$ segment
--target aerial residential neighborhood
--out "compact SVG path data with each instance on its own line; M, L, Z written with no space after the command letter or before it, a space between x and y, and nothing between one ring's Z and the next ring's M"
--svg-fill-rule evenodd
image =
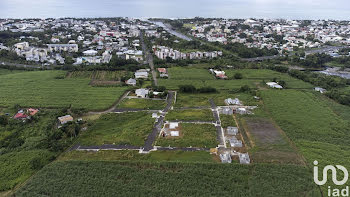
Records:
M350 18L332 19L322 18L320 13L329 13L335 2L269 1L251 1L221 0L209 3L204 1L172 2L113 1L102 0L91 7L91 2L32 2L3 0L0 4L0 107L0 196L348 196L349 192L347 171L350 167ZM350 9L347 2L341 2L344 8L338 8L340 15ZM302 16L304 9L316 9L310 15Z

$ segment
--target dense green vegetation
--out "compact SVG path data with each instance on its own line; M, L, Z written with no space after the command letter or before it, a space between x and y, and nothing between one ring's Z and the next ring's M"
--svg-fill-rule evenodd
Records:
M159 137L156 143L157 146L161 146L166 147L170 145L172 147L191 147L189 146L195 147L212 148L217 147L218 143L216 139L216 130L213 124L195 124L183 123L181 124L180 125L180 137Z
M200 121L214 121L213 115L210 109L189 109L187 110L172 110L167 114L166 119L167 120L174 120L193 121L197 120Z
M1 155L0 156L0 167L1 165L0 172L0 191L8 190L13 188L19 183L21 183L28 179L33 173L40 169L54 159L54 154L46 150L31 150L29 151L25 151L13 152Z
M64 153L57 159L60 161L69 161L73 160L78 161L111 161L130 160L160 162L168 161L185 162L194 162L215 163L219 161L214 160L214 156L209 153L210 152L202 151L189 152L183 151L158 151L152 152L148 154L139 154L138 151L115 151L100 151L96 152L86 151L73 151Z
M230 127L228 126L234 127L236 126L235 119L234 121L233 115L230 115L220 114L221 126L224 128Z
M117 107L123 109L142 109L157 110L164 109L166 105L166 101L165 100L161 100L143 99L129 99L127 98L123 100Z
M143 146L144 142L148 135L152 131L154 120L149 113L145 112L128 112L130 113L116 114L106 114L102 115L99 119L91 123L92 125L88 130L83 133L78 140L81 145L92 145L115 144L124 144L138 146Z
M310 166L314 160L318 160L321 167L330 164L338 164L350 169L350 164L347 158L350 158L350 149L349 142L350 138L349 127L349 121L343 119L343 116L337 115L325 100L317 97L314 93L292 90L285 90L281 91L271 90L261 92L266 107L281 128L285 131L287 135L296 145L305 158Z
M23 72L12 74L0 75L0 92L5 93L0 95L0 106L11 107L17 104L28 107L49 107L54 108L63 107L82 108L90 110L99 110L108 108L123 94L126 89L125 87L92 87L88 85L91 80L84 78L65 78L65 72L61 71L33 71L29 72Z
M66 111L48 110L42 110L30 119L25 121L11 119L6 116L0 116L8 119L0 124L0 191L8 190L23 182L35 172L54 159L58 154L69 146L76 135L79 133L80 125L74 124L68 124L60 129L57 129L57 117L66 114ZM11 113L17 110L6 109L3 111Z
M319 191L315 187L311 179L311 173L304 167L288 165L283 166L273 165L229 165L196 163L198 164L174 163L120 162L92 161L88 162L80 161L70 161L66 162L56 162L47 166L34 177L22 188L16 192L16 196L36 196L44 194L51 196L112 196L117 194L123 196L233 196L311 196L319 196Z

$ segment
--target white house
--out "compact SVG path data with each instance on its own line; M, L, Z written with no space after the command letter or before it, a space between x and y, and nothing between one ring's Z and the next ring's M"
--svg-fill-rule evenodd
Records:
M149 90L147 89L138 89L134 91L136 92L134 93L138 96L136 97L145 98L148 96L149 92Z
M131 78L129 79L125 82L128 86L129 85L135 86L137 82L135 81L137 80Z
M266 84L270 87L273 88L280 89L284 88L282 86L275 82L267 82Z

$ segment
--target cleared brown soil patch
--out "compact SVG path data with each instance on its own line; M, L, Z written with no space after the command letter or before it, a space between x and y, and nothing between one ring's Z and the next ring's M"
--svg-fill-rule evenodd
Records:
M249 134L253 141L255 146L251 150L251 157L254 162L272 163L280 163L293 164L304 165L303 160L297 152L292 146L289 142L286 136L277 128L275 126L271 120L263 118L247 117L245 120Z

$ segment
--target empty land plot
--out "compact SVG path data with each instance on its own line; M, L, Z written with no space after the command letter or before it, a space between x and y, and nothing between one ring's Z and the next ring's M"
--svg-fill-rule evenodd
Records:
M224 128L226 128L230 126L232 127L236 127L236 125L233 115L229 115L221 114L220 115L221 126Z
M166 151L154 151L148 154L139 154L138 151L130 150L115 151L111 150L96 151L98 152L90 151L72 151L63 153L59 158L59 161L78 161L76 160L83 161L121 161L125 160L142 161L152 161L156 162L165 161L188 162L196 162L215 163L218 161L213 159L216 158L206 151Z
M67 78L86 78L103 81L120 81L122 77L131 77L132 75L132 73L127 71L72 71L74 72L70 72L67 74Z
M184 80L178 79L178 80L170 78L171 79L159 79L159 85L164 86L168 89L172 89L174 90L179 89L180 84L181 85L192 85L196 87L196 88L209 87L207 86L213 87L219 90L227 90L238 89L242 86L247 85L252 88L256 88L256 80L245 79L239 80L202 80L182 79Z
M212 111L208 109L190 109L186 110L171 110L166 116L166 120L173 120L192 121L197 121L195 120L202 121L213 121L214 119L212 113Z
M286 82L286 87L289 88L304 88L309 89L314 87L310 84L298 79L292 77L287 74L274 71L265 69L238 69L236 70L225 70L226 73L229 79L234 79L234 75L237 73L241 73L243 75L243 79L240 80L253 80L257 83L264 81L266 82L271 81L275 78L278 80L282 80Z
M117 108L124 109L138 109L153 110L157 110L164 109L166 105L166 101L165 100L161 100L143 99L131 99L125 98L117 107Z
M228 165L203 163L151 162L103 161L60 161L48 165L27 182L25 186L16 191L15 196L40 196L44 194L48 196L114 196L117 194L123 196L233 196L322 196L312 180L312 175L307 167L291 165L272 165L262 164L244 165L234 164Z
M170 78L176 80L215 80L215 77L209 73L209 70L204 69L188 68L176 67L172 67L174 68L169 68L168 70Z
M181 93L182 92L177 93L176 103L175 104L175 108L181 108L202 107L210 107L210 104L209 99L213 99L215 104L218 106L224 106L225 104L225 99L230 98L235 99L233 98L238 98L242 101L244 105L256 105L259 103L258 102L252 95L243 93L235 93L235 94L228 91L220 90L222 91L220 91L216 93Z
M99 110L108 108L125 92L126 88L124 87L92 87L88 85L90 81L89 79L81 78L64 78L66 72L60 71L32 71L28 72L23 72L12 74L0 75L0 106L11 107L17 104L27 107L49 107L54 108L63 107L84 108L90 110Z
M302 159L294 149L293 149L286 136L283 135L270 120L262 118L249 117L245 117L244 121L247 125L249 136L253 138L254 145L251 152L252 158L254 162L270 162L275 163L298 164L302 164L304 163Z
M166 147L170 146L173 147L188 147L193 146L191 147L211 148L216 147L218 144L216 134L216 128L211 124L195 124L184 123L180 124L180 137L159 137L156 143L157 146L161 146Z
M92 145L115 144L121 144L139 146L143 146L144 142L148 135L152 131L154 123L154 119L151 118L151 114L144 112L139 112L135 113L129 112L131 113L114 114L114 113L102 115L99 119L92 123L92 126L79 137L78 142L82 145Z

